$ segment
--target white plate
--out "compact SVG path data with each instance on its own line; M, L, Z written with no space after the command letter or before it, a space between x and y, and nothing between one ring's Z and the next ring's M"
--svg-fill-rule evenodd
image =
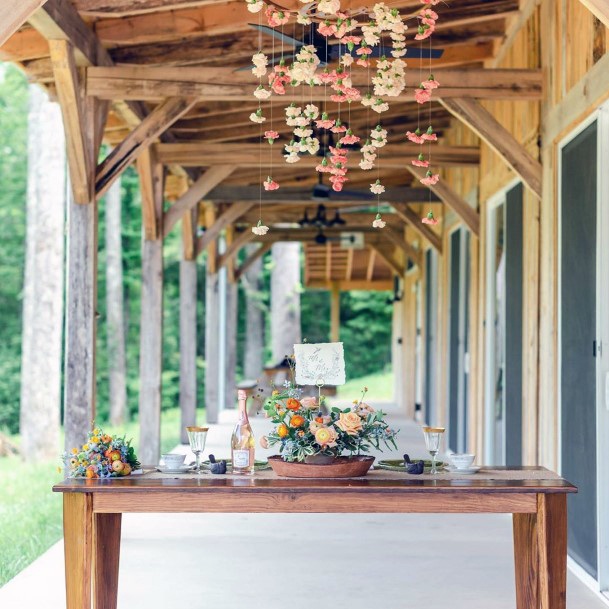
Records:
M480 470L482 466L473 466L469 468L465 468L459 469L452 466L447 466L445 469L451 473L469 475L474 474Z
M181 473L185 473L192 470L195 467L192 465L184 465L179 468L170 468L159 465L157 465L156 470L162 473L170 474Z

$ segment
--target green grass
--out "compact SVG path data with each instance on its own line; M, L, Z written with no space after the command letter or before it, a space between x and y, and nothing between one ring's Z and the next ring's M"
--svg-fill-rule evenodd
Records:
M341 400L350 401L360 398L363 387L367 387L368 391L366 399L371 402L378 401L393 401L393 374L390 370L386 372L376 373L348 381L345 385L338 387L337 397Z
M62 449L58 448L58 461L34 465L25 463L17 456L0 458L0 587L28 565L62 537L62 494L51 493L51 486L63 477L57 470L60 464L59 455ZM163 411L161 422L161 452L167 452L179 443L180 427L180 418L179 409ZM139 440L138 421L133 421L120 428L102 425L105 432L113 434L126 434L127 438L133 438L133 444L137 451ZM13 439L18 444L18 438Z

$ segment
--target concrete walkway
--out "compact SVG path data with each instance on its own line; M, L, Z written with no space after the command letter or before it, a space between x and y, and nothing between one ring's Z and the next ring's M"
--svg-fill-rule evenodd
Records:
M260 514L254 515L138 514L124 516L119 609L258 609L309 609L335 606L357 609L511 609L515 608L511 517L504 515L344 515ZM0 609L64 609L63 546L59 543L0 590ZM607 605L569 573L568 609L606 609ZM392 424L401 428L400 451L423 457L425 452L419 428L394 414ZM222 423L211 428L206 453L225 457L235 412L226 412ZM260 437L269 424L258 417L254 422L255 433Z

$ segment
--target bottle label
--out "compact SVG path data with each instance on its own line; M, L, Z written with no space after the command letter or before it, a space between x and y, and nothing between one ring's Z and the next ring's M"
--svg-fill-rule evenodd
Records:
M237 468L246 468L250 466L250 450L233 450L233 466Z

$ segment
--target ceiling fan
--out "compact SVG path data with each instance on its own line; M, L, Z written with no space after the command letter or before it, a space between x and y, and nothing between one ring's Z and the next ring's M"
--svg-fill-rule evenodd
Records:
M336 44L327 44L327 39L312 28L306 30L303 40L299 40L268 26L250 23L249 26L260 31L262 33L274 37L282 42L285 46L293 47L293 51L269 58L269 63L275 65L282 59L293 59L304 45L313 45L320 60L322 68L330 63L338 61L340 45ZM438 59L442 57L444 50L415 47L406 48L405 59ZM378 45L371 48L371 57L377 58L385 54L389 55L389 48ZM356 45L354 51L360 46Z

